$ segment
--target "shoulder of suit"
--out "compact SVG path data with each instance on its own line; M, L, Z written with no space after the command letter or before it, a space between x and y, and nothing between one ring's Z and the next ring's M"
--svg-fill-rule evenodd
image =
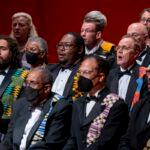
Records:
M103 41L101 45L101 46L105 53L106 52L107 53L111 51L113 46L114 46L114 44L107 41Z

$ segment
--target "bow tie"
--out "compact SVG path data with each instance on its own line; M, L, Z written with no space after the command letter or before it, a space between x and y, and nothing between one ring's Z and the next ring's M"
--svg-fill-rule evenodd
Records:
M0 70L0 75L6 76L4 75L8 74L4 71Z
M125 70L127 71L122 71L124 72L120 71L119 70L118 75L120 79L123 75L131 75L131 74L130 70Z
M86 97L85 99L87 103L91 101L93 101L97 102L98 100L99 99L95 96L89 96L91 97Z

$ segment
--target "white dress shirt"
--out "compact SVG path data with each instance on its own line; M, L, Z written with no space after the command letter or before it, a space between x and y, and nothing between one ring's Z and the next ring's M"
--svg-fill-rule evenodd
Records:
M32 128L38 120L41 114L41 109L37 108L36 108L32 111L31 116L28 121L25 128L21 142L20 146L20 150L26 150L26 146L27 138Z
M122 76L119 80L118 89L118 93L119 97L120 97L125 100L127 91L128 90L128 86L131 78L131 76L126 74ZM120 70L123 72L127 70L124 70L124 69L120 67Z
M86 117L87 117L96 103L96 102L91 100L91 101L88 102L86 106ZM98 97L98 93L102 90L98 90L95 94L95 97ZM90 97L89 93L87 96L88 97Z
M1 74L0 77L0 85L1 85L5 77L6 76ZM6 74L9 70L9 67L3 71L5 72Z
M72 71L70 69L66 69L62 71L62 68L59 72L58 76L56 78L52 87L52 92L56 93L62 96L63 96L63 93L67 82L69 77L70 77L70 75Z

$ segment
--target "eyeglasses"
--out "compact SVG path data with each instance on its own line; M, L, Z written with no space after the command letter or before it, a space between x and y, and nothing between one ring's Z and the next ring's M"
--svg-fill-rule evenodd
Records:
M85 70L81 68L79 71L80 71L80 74L84 75L82 74L87 75L91 74L99 68L95 68L91 70Z
M77 46L77 45L69 43L58 43L56 46L57 49L65 49L66 50L71 49L76 46Z
M123 46L117 46L116 49L117 51L121 49L121 50L126 51L128 51L134 49L134 48Z
M96 30L90 29L84 29L86 30L82 29L81 28L81 33L85 32L86 33L92 33L96 32Z
M141 18L140 21L144 23L150 23L150 18Z
M29 86L33 88L36 88L40 86L42 86L46 83L41 83L33 81L30 81L26 80L25 85L25 86Z

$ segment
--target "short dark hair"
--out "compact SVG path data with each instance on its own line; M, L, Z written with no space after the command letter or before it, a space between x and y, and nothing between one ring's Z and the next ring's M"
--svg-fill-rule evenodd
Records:
M8 36L4 35L0 35L0 40L4 40L7 41L8 45L9 48L12 54L11 65L12 66L16 66L14 67L19 66L19 55L18 46L16 40L15 40Z
M91 59L91 58L96 60L97 64L97 67L99 68L97 68L99 72L101 72L105 74L105 76L106 78L109 72L110 68L109 64L107 60L95 54L89 54L91 55L86 55L83 60L83 61L87 59Z
M79 48L83 48L83 52L81 53L80 57L83 57L85 53L85 46L84 39L80 36L81 35L75 32L69 32L66 34L72 35L75 39L75 43Z

